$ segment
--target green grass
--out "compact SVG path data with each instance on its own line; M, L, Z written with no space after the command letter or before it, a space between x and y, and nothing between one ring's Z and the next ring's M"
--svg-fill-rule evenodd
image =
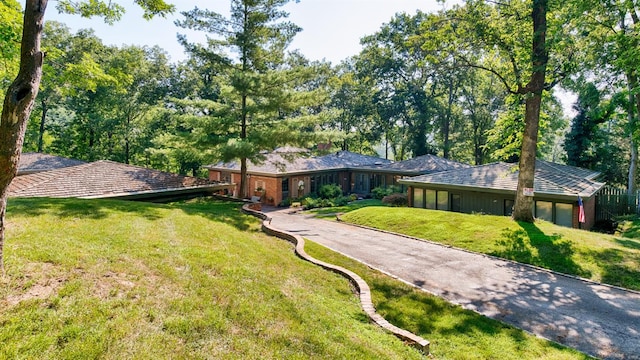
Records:
M520 330L449 303L440 298L433 296L369 268L365 265L336 253L308 240L305 247L309 254L317 258L349 269L357 273L370 285L373 302L378 312L394 324L430 340L431 353L438 359L500 359L505 360L514 359L587 359L587 356L578 352L530 335Z
M370 323L347 281L338 275L323 270L294 256L290 243L260 233L257 219L240 214L237 204L205 201L194 201L170 206L116 201L48 200L12 200L9 205L7 236L5 247L7 274L0 283L0 358L77 359L91 358L118 359L124 358L187 359L419 359L423 355ZM432 341L432 350L437 359L585 359L582 354L536 338L428 295L314 244L309 244L311 254L357 271L372 285L373 298L379 311L395 324L415 332Z
M289 243L261 234L256 219L241 214L236 203L200 202L175 205L158 205L113 201L49 200L13 200L9 203L7 237L5 247L7 274L0 283L0 358L77 359L120 359L124 358L155 359L322 359L333 358L374 359L378 358L417 359L423 357L419 352L369 323L347 281L338 275L323 270L294 256Z
M365 199L351 202L345 206L325 208L321 208L309 210L312 213L316 213L318 218L333 218L336 214L350 212L364 207L375 206L388 206L385 204L383 204L381 200L373 199Z
M625 237L608 235L558 226L548 222L538 221L533 224L516 222L507 217L475 214L465 214L442 211L408 208L366 207L343 215L342 219L348 222L396 232L440 243L496 256L553 270L635 290L640 290L640 240ZM631 235L638 232L638 226L629 225L627 234Z

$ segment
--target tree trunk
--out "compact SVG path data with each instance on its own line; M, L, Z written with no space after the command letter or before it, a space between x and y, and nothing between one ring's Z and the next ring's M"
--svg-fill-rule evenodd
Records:
M5 227L6 202L8 194L8 186L16 175L25 133L27 121L33 108L38 91L42 73L42 67L44 55L40 50L40 41L44 23L43 18L48 0L27 0L24 13L20 65L19 73L7 90L0 120L0 268L4 274L4 264L3 251Z
M37 152L42 154L43 150L43 141L45 129L46 115L47 117L48 108L47 103L45 99L42 99L41 103L42 109L41 121L40 123L39 130L38 147Z
M534 222L533 211L533 197L524 195L524 188L534 189L534 183L535 167L539 119L541 104L541 94L534 94L526 99L525 127L522 142L521 154L519 164L518 184L513 214L514 219L518 221Z
M637 181L638 149L636 139L637 115L640 114L640 94L634 95L634 91L638 86L638 81L637 76L632 72L628 72L627 76L629 91L628 126L629 130L630 152L630 163L628 173L628 194L631 198L635 193L637 188Z
M532 74L529 82L520 92L526 95L525 126L522 143L519 167L518 183L513 213L513 217L515 221L533 222L533 197L523 195L525 188L534 188L535 165L540 112L543 91L545 87L545 78L548 61L548 53L546 49L546 34L547 26L546 15L548 7L547 0L534 0L532 9L533 31Z

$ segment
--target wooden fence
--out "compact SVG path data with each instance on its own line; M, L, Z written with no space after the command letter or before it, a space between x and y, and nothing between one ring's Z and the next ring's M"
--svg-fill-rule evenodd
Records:
M609 220L613 217L623 215L640 214L638 211L640 194L640 190L633 195L630 196L627 192L627 190L610 186L604 186L598 193L596 197L596 221L603 220Z

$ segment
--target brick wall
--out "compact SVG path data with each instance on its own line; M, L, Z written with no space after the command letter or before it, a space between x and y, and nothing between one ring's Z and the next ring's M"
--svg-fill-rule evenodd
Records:
M585 223L580 224L578 220L579 212L579 208L577 202L574 204L573 215L573 227L582 229L589 230L594 226L595 222L595 212L596 200L594 195L591 199L583 199L583 203L585 215Z

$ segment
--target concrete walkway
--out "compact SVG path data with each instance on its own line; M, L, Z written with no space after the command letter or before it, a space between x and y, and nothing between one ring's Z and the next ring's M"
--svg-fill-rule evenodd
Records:
M280 229L297 234L357 260L461 306L597 357L608 359L640 359L640 293L628 291L580 280L531 267L405 237L361 228L345 224L316 219L307 214L291 214L287 211L271 211L263 209L272 219L272 225Z

